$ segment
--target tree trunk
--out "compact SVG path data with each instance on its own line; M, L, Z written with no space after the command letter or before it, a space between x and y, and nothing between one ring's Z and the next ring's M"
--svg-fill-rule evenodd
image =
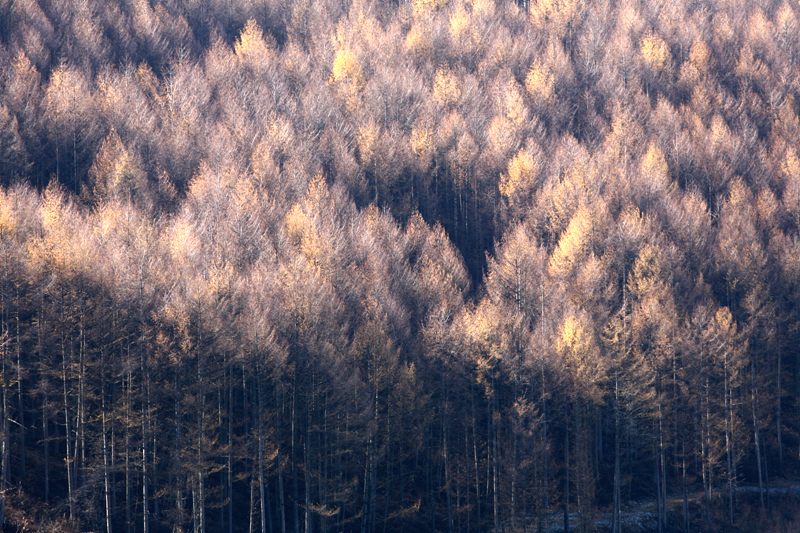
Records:
M620 417L619 394L619 371L616 359L615 358L614 374L615 384L614 410L615 424L615 451L614 474L613 501L612 533L621 533L621 482L620 459Z
M16 340L16 373L18 400L18 411L17 415L19 424L20 454L20 475L22 479L27 479L26 466L26 439L25 412L23 399L22 368L20 337L20 325L19 312L15 312Z
M729 524L733 524L734 491L733 484L734 479L733 468L733 456L731 428L731 405L729 385L728 362L728 356L726 352L724 356L724 398L725 420L725 438L727 466L727 473L729 508Z
M755 374L755 365L751 362L751 394L752 410L754 429L754 440L756 456L757 467L759 487L760 504L762 511L765 507L761 458L759 423L757 409L757 394Z
M447 413L447 395L444 372L441 377L442 399L441 425L442 437L442 449L444 465L445 484L445 488L447 503L448 527L449 533L453 532L454 523L451 496L451 485L450 472L447 425L446 421Z
M569 513L570 503L570 442L568 421L565 424L564 469L565 469L564 482L564 502L563 506L564 520L564 533L569 533L570 529Z
M67 471L68 493L69 517L70 523L74 524L75 520L74 503L74 496L73 469L74 471L73 459L70 452L70 437L71 433L70 424L68 395L66 351L63 340L62 342L62 373L63 393L65 428L66 452L65 462Z
M477 445L476 412L475 407L474 386L471 384L472 426L473 458L475 470L476 510L477 527L481 528L481 514L480 491L480 472Z
M234 520L233 513L233 429L233 366L227 369L228 373L227 388L228 393L227 400L228 442L227 465L227 479L228 513L228 533L233 533L233 524Z
M711 483L711 466L709 445L710 417L709 392L709 379L706 375L704 382L702 404L704 411L701 415L701 447L702 473L705 502L705 515L707 528L710 530L711 526L710 509Z
M260 511L261 533L266 533L266 501L264 473L264 440L263 415L264 409L261 376L261 367L260 363L256 365L257 371L256 377L257 381L258 407L258 476L260 504Z
M281 527L281 533L286 533L286 525L285 498L284 494L282 442L282 418L284 405L282 388L279 393L279 399L276 411L277 421L277 460L278 487Z
M8 473L9 451L8 441L9 423L7 392L8 386L6 368L6 340L8 335L7 324L3 319L0 330L0 365L2 372L2 409L3 413L2 424L2 435L0 438L0 459L2 463L0 474L0 530L4 525L6 502L5 496L8 483Z
M131 501L130 503L131 489L130 460L130 433L131 425L130 418L132 387L132 373L130 363L128 359L127 386L126 388L124 384L126 397L125 402L125 485L126 533L130 533L132 524L131 517ZM128 358L130 360L130 348L128 345Z
M149 519L148 466L147 454L148 430L147 424L150 399L149 394L148 371L147 373L144 350L140 346L140 360L142 376L142 407L141 420L142 442L141 452L142 458L142 485L143 507L142 511L143 525L143 533L149 533Z
M104 493L105 507L106 529L106 533L112 533L111 520L110 480L109 473L109 463L107 438L106 417L105 392L105 380L103 379L101 387L102 407L102 421L103 453L104 475Z

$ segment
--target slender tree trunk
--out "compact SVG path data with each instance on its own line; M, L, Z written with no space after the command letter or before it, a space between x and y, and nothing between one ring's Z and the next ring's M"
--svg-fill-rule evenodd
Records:
M449 461L448 436L446 420L447 414L447 395L444 372L441 377L442 399L441 425L442 437L442 445L444 465L445 483L445 488L447 503L448 525L448 531L452 533L454 525L451 496L450 466Z
M615 451L614 474L613 503L612 528L612 533L620 533L621 529L621 482L620 459L620 429L619 380L619 369L615 358L614 372L615 386L614 408L615 426Z
M734 491L733 484L733 454L731 438L731 406L729 385L728 362L727 352L724 356L724 398L725 420L725 437L727 465L727 473L729 508L729 524L733 524Z
M130 419L132 388L132 373L130 363L130 348L128 345L128 366L125 406L125 483L126 521L126 532L130 533L132 524L131 515L131 501L130 503L131 491L130 458L130 434L131 424Z
M498 483L498 430L496 416L497 409L496 400L497 391L493 386L492 395L490 399L492 405L491 414L491 427L492 431L491 435L492 443L492 477L493 499L493 513L495 530L499 530L499 506Z
M521 424L518 413L516 411L513 413L512 442L512 460L511 483L511 523L512 531L516 531L516 520L517 498L516 490L517 478L518 430ZM515 405L519 401L518 394L518 375L515 369L513 378L514 386L513 396Z
M684 529L686 533L690 532L689 523L688 493L688 486L686 462L685 437L682 441L682 468L683 490L683 507Z
M20 475L22 479L27 479L26 464L26 437L25 412L23 398L22 368L20 336L20 326L19 311L15 312L16 340L16 373L18 400L18 411L17 415L19 424L20 466Z
M782 473L783 469L783 457L782 434L782 396L782 357L781 350L779 349L775 351L777 355L776 394L776 422L777 438L779 462L779 467Z
M48 407L49 399L48 393L45 386L43 394L42 414L43 436L44 470L45 468L44 491L44 495L45 503L49 503L50 481L50 446L49 423Z
M757 395L755 375L755 365L751 362L751 394L752 410L754 429L754 440L756 456L757 467L759 487L760 504L762 511L765 507L761 458L759 423L757 409Z
M62 372L63 394L64 407L65 429L66 451L66 460L65 460L67 471L68 493L69 515L70 524L75 522L74 501L74 486L73 479L74 475L73 470L74 470L73 459L70 450L70 438L71 432L70 423L67 378L67 373L66 350L62 340Z
M4 319L0 331L0 365L2 372L2 409L3 413L2 426L2 436L0 442L0 458L2 461L2 466L0 484L0 530L4 524L6 504L6 499L5 497L8 484L8 477L9 447L8 442L9 422L7 393L8 385L7 380L6 357L6 341L8 334L6 321Z
M701 445L702 473L705 501L705 514L707 529L711 528L710 508L711 484L711 465L709 445L710 417L709 392L709 379L706 375L704 382L702 404L704 411L701 415L702 419L701 424Z
M233 439L233 395L234 367L230 366L227 370L228 374L227 387L228 394L227 399L228 444L227 463L227 474L228 516L228 533L233 533L233 524L234 520L233 513L233 451L234 444Z
M257 381L258 407L258 473L260 506L260 511L261 533L266 533L266 501L264 471L264 440L263 415L264 410L262 389L261 372L260 364L257 364L257 373L256 377Z
M377 492L378 464L379 459L378 454L379 418L379 390L375 385L373 397L373 412L374 428L372 442L371 465L370 488L370 533L374 533L376 526Z
M659 461L660 457L656 449L656 455L654 463L654 475L656 483L656 497L658 525L658 533L663 533L663 528L662 517L664 502L663 503L660 487L661 486Z
M659 392L658 415L658 452L659 482L658 489L662 503L660 516L661 528L666 527L667 523L666 516L667 487L666 478L666 451L664 441L664 434L663 421L664 417L663 412L664 410L661 401L662 394L660 392L661 388L660 384L661 378L659 372Z
M311 414L314 404L314 394L315 380L312 374L312 384L310 393L310 406L307 401L306 410L306 421L304 431L304 440L303 444L304 458L304 472L305 476L304 491L304 533L311 533L311 470L311 443L310 438Z
M85 405L86 377L85 359L86 349L86 343L84 325L84 318L82 314L80 318L79 347L79 376L78 399L78 409L77 414L78 430L75 439L79 438L80 458L79 469L75 468L77 480L77 472L80 472L78 487L82 487L86 484L85 475L86 456L85 435L85 415L86 409Z
M102 429L103 451L104 477L104 491L105 507L106 529L106 533L112 533L111 518L111 510L109 466L106 414L105 395L105 379L103 378L101 386L102 414Z
M174 376L175 388L175 404L174 408L175 416L175 445L174 450L176 465L176 474L174 479L177 516L175 526L175 533L183 533L185 520L184 513L184 495L183 486L185 478L182 457L182 396L179 367L176 363Z
M475 406L474 387L475 386L471 385L472 425L472 430L473 456L475 471L476 508L477 527L481 528L481 514L480 491L480 471L478 458L477 441L477 426L476 421L477 415Z
M570 442L568 422L565 422L565 430L564 463L565 467L564 484L564 502L563 506L564 518L564 533L569 533L570 529L569 513L570 503Z
M279 505L280 509L281 533L286 533L286 522L285 503L284 488L283 473L282 422L284 405L282 388L279 393L279 404L276 409L277 421L277 441L278 453L277 457L278 463L277 471L278 477Z
M147 424L150 399L149 398L149 391L148 374L146 366L144 350L140 346L140 360L142 376L142 391L143 395L142 402L141 424L142 438L142 446L141 450L142 460L142 486L143 506L142 510L143 526L143 533L149 533L149 503L148 480L149 473L147 455L148 429Z
M300 533L299 504L299 491L297 461L297 374L295 373L293 380L291 408L291 432L290 434L291 440L290 444L292 469L292 488L294 529L294 533Z
M544 494L545 533L549 533L550 514L549 503L549 443L547 434L548 430L548 419L547 396L546 380L544 364L543 358L540 363L541 369L542 380L543 432L542 436L543 444L543 452L544 472L543 471Z

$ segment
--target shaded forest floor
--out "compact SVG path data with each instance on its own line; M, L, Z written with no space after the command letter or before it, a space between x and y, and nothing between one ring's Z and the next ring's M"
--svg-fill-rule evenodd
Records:
M715 491L712 501L710 530L706 526L704 512L704 496L702 491L692 492L687 495L689 522L688 532L710 531L775 533L787 533L800 532L800 484L782 483L764 490L766 508L761 510L758 486L747 485L738 487L734 509L734 525L729 524L724 518L727 507L727 494L721 491ZM623 505L621 512L621 528L624 533L655 533L659 531L657 517L657 503L653 498ZM682 495L670 497L667 502L667 525L662 529L664 533L686 531L684 515L684 499ZM561 532L565 531L563 509L549 514L549 528L540 517L528 517L523 532ZM605 510L598 510L587 522L589 531L612 532L613 511L609 508ZM581 531L581 518L578 512L572 512L569 517L570 531ZM510 523L505 523L501 531L514 531Z

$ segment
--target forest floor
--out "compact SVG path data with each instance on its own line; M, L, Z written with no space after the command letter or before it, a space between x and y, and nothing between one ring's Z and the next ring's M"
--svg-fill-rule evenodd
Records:
M781 483L764 489L766 509L761 509L758 486L746 485L737 487L733 527L720 517L727 512L727 493L715 490L712 500L712 518L711 531L725 531L738 532L757 531L761 533L800 533L800 484ZM623 533L655 533L659 531L657 519L657 503L654 499L630 502L621 508L621 529ZM686 531L684 513L684 495L667 498L667 525L662 529L663 533ZM704 513L704 493L700 491L687 494L689 521L689 532L707 531ZM544 520L539 517L528 517L523 529L524 533L545 532L555 533L564 531L564 511L550 513L547 528ZM610 508L605 510L597 510L587 521L588 530L603 533L612 531L613 512ZM570 531L581 531L581 518L579 513L573 511L569 516ZM504 524L503 531L513 531L509 524Z

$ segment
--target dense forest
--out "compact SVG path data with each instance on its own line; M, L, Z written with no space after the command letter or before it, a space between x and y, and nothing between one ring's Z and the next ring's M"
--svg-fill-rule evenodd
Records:
M592 530L598 516L610 516L612 533L623 531L622 511L636 501L652 501L659 531L745 528L755 520L768 532L775 486L800 480L800 5L790 0L411 0L0 0L0 520L6 531L345 533Z

